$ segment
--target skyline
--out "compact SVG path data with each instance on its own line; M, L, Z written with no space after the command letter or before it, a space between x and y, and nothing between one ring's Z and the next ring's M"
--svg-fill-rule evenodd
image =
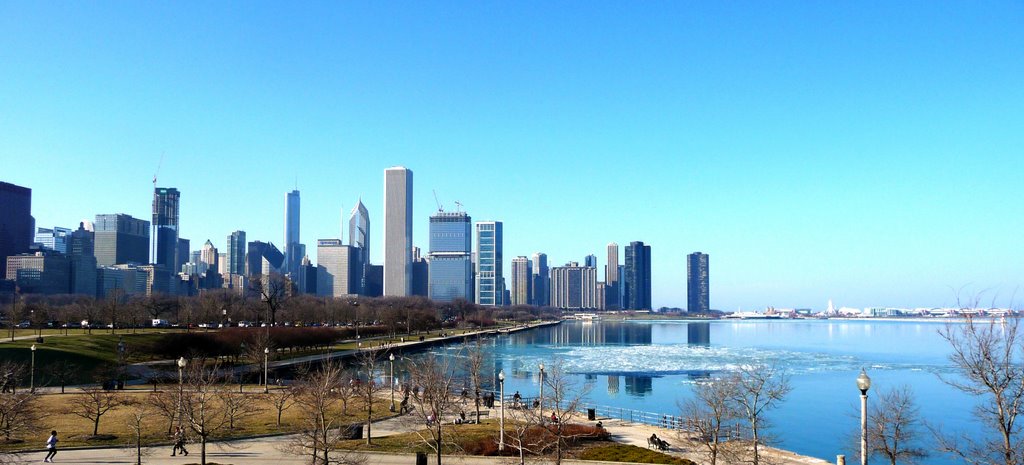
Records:
M560 4L533 9L512 5L310 5L301 11L266 4L239 11L228 5L144 6L5 4L0 20L0 43L6 43L0 88L0 163L3 181L32 188L37 227L70 227L97 214L125 213L149 221L154 173L164 152L158 185L180 190L180 235L198 245L210 239L220 251L232 230L284 247L283 194L295 188L302 192L301 244L343 236L339 226L360 197L370 214L373 263L383 263L383 168L402 164L415 172L413 244L425 250L434 189L448 211L458 199L475 221L502 221L506 257L545 252L553 267L594 254L603 268L605 245L641 241L652 246L652 306L686 306L686 255L699 250L712 256L711 306L722 310L826 306L945 306L955 302L955 289L991 290L1005 301L1024 284L1024 248L1017 232L1023 225L1015 183L1023 171L1024 91L1017 82L1024 73L1024 7L1009 1L978 6L926 2L900 5L651 4L642 11L608 3L583 11Z

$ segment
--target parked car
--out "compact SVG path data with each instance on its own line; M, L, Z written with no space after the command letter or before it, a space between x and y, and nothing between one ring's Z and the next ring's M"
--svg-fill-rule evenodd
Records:
M155 328L166 328L170 327L170 325L168 321L164 319L153 319L151 325Z

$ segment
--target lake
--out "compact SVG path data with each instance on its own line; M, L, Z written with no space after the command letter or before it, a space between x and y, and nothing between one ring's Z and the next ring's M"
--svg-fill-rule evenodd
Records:
M913 389L923 418L931 424L953 430L978 431L970 412L976 400L944 384L938 376L956 377L947 358L950 345L937 333L946 323L942 321L830 320L600 321L566 321L559 325L490 338L485 341L489 374L506 371L505 395L520 391L525 398L537 396L539 365L561 363L577 385L588 389L586 405L603 411L618 409L678 416L677 402L688 397L696 380L741 366L776 362L790 375L793 389L782 406L768 415L779 447L834 462L837 453L852 458L859 442L859 392L854 381L863 366L874 381L868 398L882 390L907 385ZM430 354L454 356L464 353L462 345L432 348ZM957 463L946 457L930 457L926 462L936 464Z

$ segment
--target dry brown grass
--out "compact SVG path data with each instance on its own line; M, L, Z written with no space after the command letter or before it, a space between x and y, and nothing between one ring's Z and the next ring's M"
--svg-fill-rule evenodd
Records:
M66 394L47 394L39 396L40 410L44 417L36 427L17 438L25 441L20 444L0 445L0 450L38 449L52 430L58 431L61 447L108 445L115 446L124 445L134 440L132 431L129 426L131 413L135 406L120 406L103 416L99 426L99 435L114 435L115 439L91 439L93 422L66 412L74 397L83 395L70 392ZM256 397L260 410L256 415L240 420L233 431L221 431L217 438L289 433L296 430L300 423L300 413L297 407L293 406L283 411L281 427L277 427L277 411L269 400L263 397L262 388L258 386L247 386L243 395ZM168 421L155 413L149 413L143 423L143 444L166 442L170 440L167 433ZM347 420L353 423L365 421L364 403L355 398L349 404ZM125 399L144 406L151 391L135 390L124 390L117 393ZM374 404L374 418L382 418L390 415L388 408L391 401L381 399ZM238 385L229 386L237 396Z

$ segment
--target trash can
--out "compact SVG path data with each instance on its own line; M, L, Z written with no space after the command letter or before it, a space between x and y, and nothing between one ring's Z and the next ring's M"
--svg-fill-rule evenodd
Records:
M427 465L427 457L426 453L422 452L416 452L416 465Z
M587 411L587 416L588 420L592 421L596 420L596 412L594 408L588 408Z
M125 382L122 380L118 380L116 384L116 389L119 390L124 390Z
M423 336L419 336L419 341L421 341L421 342L425 340L425 337Z
M42 336L38 336L36 339L36 343L44 343L44 338Z

